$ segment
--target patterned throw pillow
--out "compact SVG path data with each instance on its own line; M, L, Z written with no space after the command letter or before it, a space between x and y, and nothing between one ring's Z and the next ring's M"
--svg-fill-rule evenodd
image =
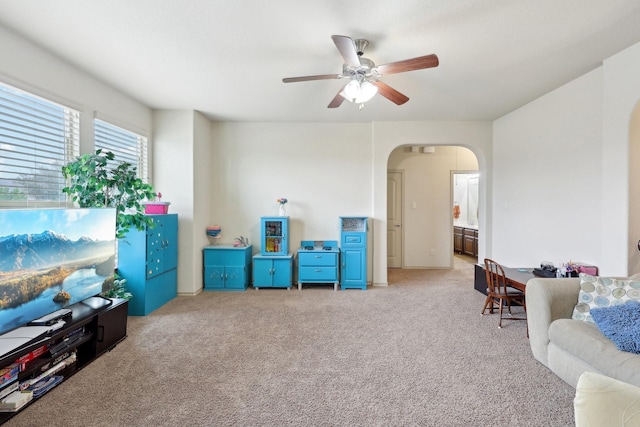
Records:
M591 308L600 308L623 304L629 301L635 301L640 302L640 280L613 278L593 276L582 273L580 276L580 290L577 303L573 311L572 318L574 319L594 322L590 313Z

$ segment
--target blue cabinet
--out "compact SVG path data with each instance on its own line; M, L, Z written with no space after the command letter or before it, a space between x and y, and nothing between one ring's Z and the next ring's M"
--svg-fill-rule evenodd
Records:
M337 241L322 241L317 246L315 241L302 241L300 249L298 251L298 290L302 290L302 283L326 283L334 285L334 290L336 290L339 282L338 277L339 272L338 270L339 250L337 246Z
M285 256L289 254L289 217L261 217L261 255L268 255Z
M177 293L178 232L178 214L169 214L165 215L150 215L154 224L141 231L134 229L130 230L124 238L118 241L118 274L126 280L126 289L133 295L129 302L128 313L132 316L147 315L175 297Z
M204 290L219 291L243 291L247 289L251 272L251 260L252 246L240 247L234 247L230 245L217 245L203 248L204 284Z
M253 258L253 287L256 289L269 287L270 288L284 288L291 289L293 278L293 255L290 254L282 256L262 255L255 255Z
M366 290L367 282L367 217L340 217L341 241L341 252L340 285L341 289L346 289L353 288Z

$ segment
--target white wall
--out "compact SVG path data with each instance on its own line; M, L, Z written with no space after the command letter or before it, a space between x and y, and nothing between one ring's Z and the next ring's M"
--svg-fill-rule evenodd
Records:
M559 263L571 260L598 265L601 275L631 275L630 258L635 257L634 247L640 235L630 236L629 224L630 206L638 206L638 194L629 194L629 145L631 140L632 116L640 97L640 44L637 44L604 61L603 66L530 103L494 122L493 219L493 257L510 266L532 266L544 261ZM514 239L513 230L526 230Z
M388 162L388 168L394 170L402 170L404 174L403 233L403 268L452 268L452 240L452 181L451 172L458 170L478 170L478 163L476 157L469 149L463 147L437 146L433 154L413 153L409 145L393 149Z
M371 216L372 187L371 182L371 125L360 123L347 124L295 123L213 123L213 142L211 162L213 177L211 216L210 222L222 226L222 242L231 242L238 236L248 236L256 254L260 247L260 217L278 215L277 197L286 197L289 201L286 207L290 220L290 251L296 252L302 240L339 240L339 216L346 215Z
M163 200L171 203L169 212L178 214L179 221L178 294L192 295L200 292L203 286L201 248L208 244L205 233L206 225L209 215L209 203L211 191L211 181L209 160L211 143L210 122L199 113L189 110L156 110L154 114L154 148L153 153L155 190L163 194Z
M602 265L607 267L608 274L626 275L638 271L629 271L629 253L635 244L630 248L630 241L637 241L640 237L637 233L630 239L629 220L629 208L638 204L639 194L632 194L635 199L634 203L629 203L629 147L633 113L640 99L640 42L604 61L603 102L603 143L601 152L603 172L602 180L604 192L601 207L603 218L607 218L601 225L601 239L603 248Z
M602 183L601 145L602 135L602 71L598 69L536 100L494 122L493 198L493 249L492 258L508 266L537 266L542 261L551 261L557 264L572 260L601 265L601 239L597 224L601 224Z

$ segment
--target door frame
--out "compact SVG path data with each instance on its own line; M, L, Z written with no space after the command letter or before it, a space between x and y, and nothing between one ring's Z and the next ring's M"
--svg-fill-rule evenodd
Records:
M387 268L398 268L402 269L405 267L404 262L404 221L404 216L405 212L404 207L405 175L404 170L394 169L387 169L387 181L388 183L389 173L398 173L400 176L401 189L400 196L400 218L401 224L399 236L400 236L400 240L399 244L400 248L400 267L390 267L387 264ZM388 193L387 196L387 211L388 213L389 200ZM386 251L388 261L388 245ZM387 214L387 227L389 219Z

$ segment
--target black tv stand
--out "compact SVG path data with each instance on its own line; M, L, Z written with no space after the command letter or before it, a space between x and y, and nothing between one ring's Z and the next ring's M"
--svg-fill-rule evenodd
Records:
M67 308L61 309L29 322L29 325L36 326L49 326L55 324L58 320L67 318L72 315L72 310Z
M0 370L16 364L20 365L17 381L21 384L31 383L51 366L62 365L60 370L50 375L61 376L66 380L103 354L114 348L118 343L127 337L128 301L123 299L100 299L88 303L80 302L67 307L71 310L71 316L66 316L64 326L32 339L5 354L0 355ZM0 412L0 424L3 424L18 413L27 408L40 398L35 398L15 412ZM10 383L5 383L2 388Z

